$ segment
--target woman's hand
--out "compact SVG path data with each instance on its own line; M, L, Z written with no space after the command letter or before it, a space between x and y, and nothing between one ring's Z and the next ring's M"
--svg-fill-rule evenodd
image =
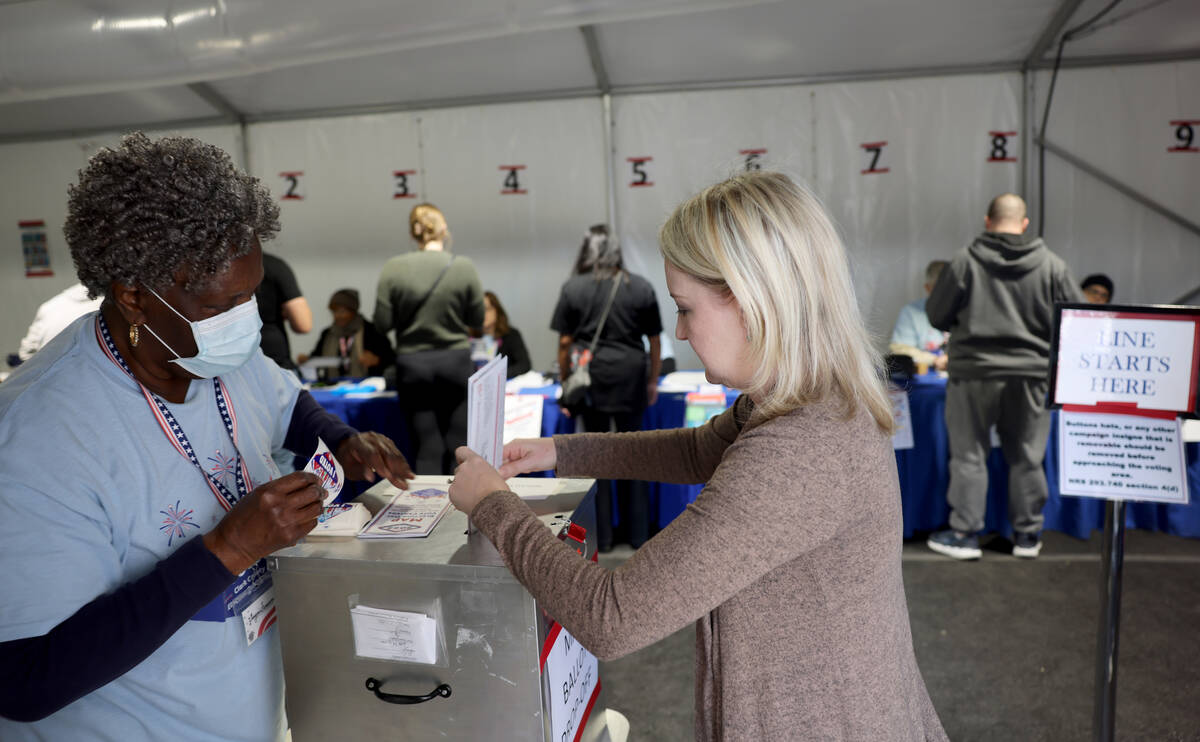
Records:
M449 498L456 508L469 516L481 500L491 493L502 490L507 490L508 486L503 477L481 457L466 446L457 448L455 454L459 464L455 471L449 489Z
M313 528L322 512L322 501L326 493L315 474L304 472L295 472L258 487L234 506L213 529L203 537L204 543L221 561L232 574L239 574L262 558L281 548L292 545Z
M366 432L347 437L338 447L336 455L347 475L351 479L374 482L377 475L384 477L395 486L406 490L408 482L414 475L409 465L391 439L376 432Z
M647 381L647 406L652 406L656 404L658 397L658 378L652 378Z
M297 356L297 364L304 364L310 358L309 354L302 353Z
M535 439L517 439L504 446L503 453L503 462L498 474L506 479L525 472L552 470L556 465L556 449L552 438L539 438Z

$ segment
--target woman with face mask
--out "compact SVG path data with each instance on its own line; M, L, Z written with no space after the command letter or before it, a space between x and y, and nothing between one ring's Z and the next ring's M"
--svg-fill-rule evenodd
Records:
M358 433L322 410L292 376L262 355L254 292L263 275L261 242L278 232L278 208L260 182L236 170L225 152L194 139L132 136L94 155L70 191L65 233L81 283L103 300L99 310L78 319L0 386L0 525L0 591L0 739L166 739L279 740L285 733L281 659L265 556L305 535L317 522L324 493L315 475L299 472L281 477L271 458L280 449L311 455L319 435L336 454L351 479L384 477L403 487L412 472L391 441L374 433Z
M756 170L714 185L679 206L659 232L667 285L678 308L676 338L690 342L711 381L744 391L732 407L700 428L566 436L509 443L499 472L464 447L449 496L500 552L510 569L552 617L601 660L618 658L696 622L696 740L877 740L927 742L947 740L915 660L901 570L901 501L890 437L895 422L876 353L858 310L843 245L818 200L782 174ZM505 484L505 477L552 467L562 476L650 478L679 483L707 483L696 502L614 571L580 558L562 545Z

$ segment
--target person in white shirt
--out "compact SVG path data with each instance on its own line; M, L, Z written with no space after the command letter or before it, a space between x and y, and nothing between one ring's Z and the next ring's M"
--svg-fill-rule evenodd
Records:
M925 270L924 297L913 301L903 307L898 316L889 344L889 353L910 356L916 363L931 366L941 371L946 369L946 355L941 352L945 339L945 334L931 325L925 313L926 300L943 269L948 265L947 261L936 260L929 263Z
M77 318L99 308L103 297L90 298L86 286L77 282L45 302L38 308L35 317L19 347L17 356L24 362Z

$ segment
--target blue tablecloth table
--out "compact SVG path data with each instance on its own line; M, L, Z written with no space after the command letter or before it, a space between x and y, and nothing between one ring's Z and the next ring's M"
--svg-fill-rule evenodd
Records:
M944 421L946 380L934 373L901 381L907 393L911 412L914 448L895 452L902 500L904 538L909 538L946 526L949 511L945 498L948 481L949 443ZM314 388L313 396L326 408L359 430L375 430L392 438L411 461L412 449L403 415L394 394L364 396ZM1128 503L1127 526L1200 539L1200 443L1186 445L1188 487L1192 505ZM1052 424L1045 465L1049 486L1049 498L1044 511L1046 528L1083 538L1103 528L1104 504L1102 500L1061 495L1058 486L1057 423ZM700 494L703 486L651 482L649 510L652 528L663 528ZM1000 449L993 449L988 460L989 485L985 530L1011 536L1007 515L1007 469ZM648 430L683 427L686 415L687 391L660 391L658 401L644 412L643 428ZM544 397L541 436L576 432L576 421L562 413L556 402L559 385L522 389L521 394L538 394ZM731 405L739 392L726 389L726 404ZM353 496L365 486L351 486L341 499ZM614 509L614 521L619 521L619 514Z
M946 526L949 512L945 497L948 481L949 443L944 421L946 380L933 373L915 377L906 384L912 418L914 449L896 451L898 473L902 494L905 538ZM1052 413L1051 432L1044 466L1049 486L1049 497L1044 510L1045 528L1060 531L1082 539L1088 538L1094 530L1103 530L1104 501L1095 498L1063 496L1058 488L1058 452L1057 413ZM1160 531L1190 538L1200 538L1200 445L1192 442L1185 447L1190 505L1176 505L1129 502L1127 509L1127 527ZM1011 536L1007 515L1007 468L1001 451L997 448L992 450L988 460L989 484L985 530Z

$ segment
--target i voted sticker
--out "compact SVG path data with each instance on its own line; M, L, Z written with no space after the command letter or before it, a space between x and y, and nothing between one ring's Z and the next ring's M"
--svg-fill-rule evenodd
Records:
M327 492L322 504L329 505L336 498L343 488L344 480L344 473L341 466L322 439L318 438L318 447L303 470L314 474L320 479L322 486Z

